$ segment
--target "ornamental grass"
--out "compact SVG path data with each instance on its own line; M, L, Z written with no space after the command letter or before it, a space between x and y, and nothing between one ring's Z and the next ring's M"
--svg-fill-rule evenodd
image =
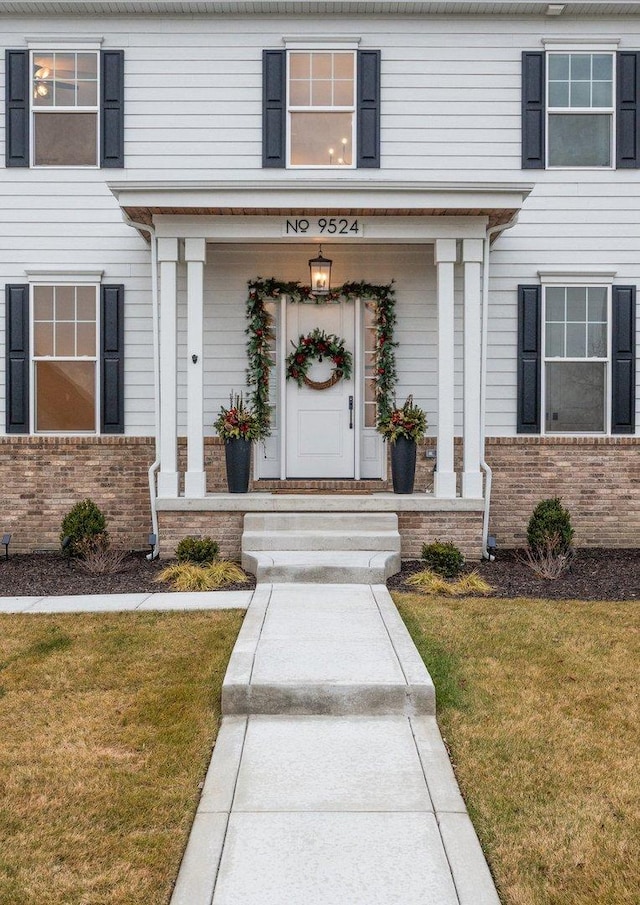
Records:
M235 563L225 560L217 560L210 564L202 565L187 562L171 564L162 571L156 580L160 582L169 582L177 591L190 592L213 591L230 585L247 583L249 579L244 571Z

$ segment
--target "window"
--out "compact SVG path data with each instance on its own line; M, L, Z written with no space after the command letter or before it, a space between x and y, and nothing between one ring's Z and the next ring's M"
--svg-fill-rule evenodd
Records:
M96 418L97 360L97 286L59 286L35 285L33 289L32 318L33 354L34 432L93 432L97 430Z
M52 166L95 166L119 168L124 167L124 56L121 50L100 50L96 41L69 47L63 45L49 47L33 46L28 50L6 50L5 55L6 100L5 111L5 158L7 167Z
M33 161L36 166L53 165L57 166L70 165L80 166L97 165L98 137L98 106L99 88L98 55L97 51L81 52L33 51L32 56L32 88L31 92L33 123Z
M124 433L124 286L100 284L101 271L81 271L63 274L67 279L30 270L30 284L7 284L5 289L7 366L6 373L6 433Z
M545 432L605 432L609 423L607 418L609 289L603 286L546 286L544 292L544 372Z
M288 57L289 74L288 79L289 147L289 164L294 166L351 167L354 163L355 87L355 52L341 52L318 51L314 52L291 52Z
M296 40L287 50L263 50L263 168L378 168L380 164L380 52L376 50L356 50L357 41L353 39L333 47L318 46L311 48Z
M596 433L633 434L635 430L636 386L636 286L614 285L615 271L599 268L573 275L570 270L539 270L541 284L518 287L517 433Z
M613 162L614 80L614 57L612 53L549 53L547 59L547 113L548 167L611 167Z
M367 301L364 306L364 340L363 344L364 360L364 426L374 428L377 422L376 371L376 352L377 334L375 318L375 305Z
M564 45L554 41L546 41L547 51L524 52L522 56L522 168L527 169L573 167L640 168L640 51L615 51L616 42L587 49L579 45Z

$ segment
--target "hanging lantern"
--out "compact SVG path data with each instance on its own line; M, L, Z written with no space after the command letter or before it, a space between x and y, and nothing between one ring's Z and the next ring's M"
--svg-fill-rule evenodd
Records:
M314 294L327 294L330 290L330 284L332 260L322 257L322 249L320 245L318 256L309 260L310 276L310 286Z

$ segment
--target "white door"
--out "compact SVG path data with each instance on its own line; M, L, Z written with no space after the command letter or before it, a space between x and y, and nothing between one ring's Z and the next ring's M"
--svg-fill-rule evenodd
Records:
M305 336L319 328L344 340L345 347L354 357L352 376L348 381L343 378L327 389L317 390L304 385L299 387L294 379L286 380L286 475L290 478L353 478L355 474L356 407L354 403L354 381L357 370L355 359L355 328L354 303L343 303L326 305L288 304L286 308L286 356L293 350L292 342L297 346L300 336ZM334 366L332 361L324 359L321 363L314 359L309 368L308 377L315 382L322 382L330 376Z

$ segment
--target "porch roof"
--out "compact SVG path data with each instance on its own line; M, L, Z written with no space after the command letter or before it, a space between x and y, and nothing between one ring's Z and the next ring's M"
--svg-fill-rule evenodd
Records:
M438 217L484 217L489 227L506 226L520 209L533 188L532 184L514 183L470 183L400 182L361 180L310 179L294 183L289 179L277 181L205 182L198 181L112 182L108 184L126 216L137 223L152 225L156 216L265 216Z

